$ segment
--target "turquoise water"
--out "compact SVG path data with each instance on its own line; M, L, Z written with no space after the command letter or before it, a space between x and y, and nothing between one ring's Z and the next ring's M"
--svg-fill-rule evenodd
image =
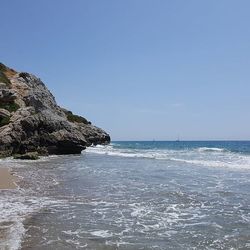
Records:
M114 142L110 145L87 148L80 156L56 156L42 159L36 163L15 161L10 159L7 163L12 165L15 173L23 177L20 190L11 193L6 191L1 198L8 210L8 219L16 233L16 240L19 236L21 249L156 249L250 249L250 142L227 142ZM9 246L14 242L9 239Z

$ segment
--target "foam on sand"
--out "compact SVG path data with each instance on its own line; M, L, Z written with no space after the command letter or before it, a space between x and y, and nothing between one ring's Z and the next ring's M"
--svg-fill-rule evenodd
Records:
M26 231L23 223L28 216L42 209L42 208L51 204L55 204L55 202L51 200L44 197L28 197L22 196L17 193L11 193L11 190L1 190L0 203L0 249L16 250L20 248L23 237Z
M37 197L29 193L29 191L23 188L16 185L15 181L21 180L22 179L21 175L19 179L19 177L13 176L6 164L2 164L0 168L0 249L4 249L13 250L20 249L23 237L26 232L24 225L24 221L31 215L36 212L40 211L42 208L55 202L46 197ZM6 161L10 161L10 159L5 159L0 161L2 163L6 163ZM10 162L11 165L16 167L17 166L14 162Z

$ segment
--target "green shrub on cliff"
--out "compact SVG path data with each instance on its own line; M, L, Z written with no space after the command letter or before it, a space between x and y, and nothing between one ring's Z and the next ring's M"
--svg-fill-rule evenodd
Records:
M81 116L76 115L74 114L70 111L65 111L65 113L67 116L68 121L72 122L81 123L87 124L91 124L87 119Z
M6 71L7 67L2 63L0 63L0 70L1 72Z
M8 69L7 68L4 64L0 63L0 82L4 83L8 85L12 84L11 83L7 76L6 76L4 72Z
M67 117L70 122L74 122L88 124L90 123L83 117L76 115L72 114L68 114Z
M11 83L9 79L10 77L14 76L17 72L14 70L5 66L3 63L0 63L0 82L4 83L8 86L12 85L11 84Z
M12 83L10 81L2 71L0 69L0 82L7 84L8 86Z
M2 108L8 110L10 112L14 112L20 108L20 106L14 102L10 102L12 103L0 103L0 108Z
M4 126L5 125L9 124L10 120L10 118L9 117L5 117L1 118L0 116L0 127Z

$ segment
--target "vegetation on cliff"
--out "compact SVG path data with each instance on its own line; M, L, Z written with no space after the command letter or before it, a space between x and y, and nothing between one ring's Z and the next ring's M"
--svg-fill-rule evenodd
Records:
M8 77L14 76L13 75L17 72L15 71L14 70L7 67L2 63L0 63L0 83L4 83L8 86L12 85L11 84L11 83Z
M72 122L81 123L87 124L91 124L91 122L90 122L85 118L81 116L73 114L72 111L64 110L65 113L67 117L68 121Z

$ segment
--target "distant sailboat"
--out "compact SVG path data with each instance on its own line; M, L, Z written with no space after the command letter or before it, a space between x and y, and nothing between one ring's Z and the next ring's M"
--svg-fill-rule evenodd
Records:
M178 134L178 139L177 137L176 142L180 142L180 138Z

